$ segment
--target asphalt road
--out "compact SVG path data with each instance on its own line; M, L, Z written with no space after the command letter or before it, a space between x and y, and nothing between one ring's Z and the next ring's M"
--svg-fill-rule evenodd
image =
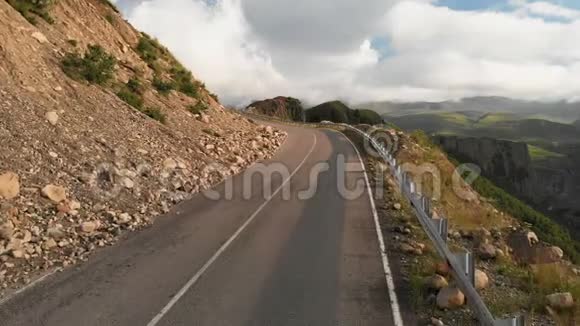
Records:
M289 133L288 139L273 159L266 163L281 163L288 168L288 175L274 174L261 180L258 173L244 183L244 174L233 177L232 199L212 200L201 194L179 205L149 229L131 235L119 244L96 253L88 262L51 276L0 306L0 325L103 325L212 325L395 325L370 201L367 192L354 199L343 199L337 186L337 157L344 154L347 162L361 164L352 144L342 135L331 131L286 127ZM317 180L317 189L309 199L299 199L297 194L308 187L311 179ZM352 188L355 183L365 181L363 172L346 173L346 185ZM321 161L329 163L328 169L312 179L311 173ZM263 180L271 187L273 194L264 196ZM221 195L226 194L226 183L215 188ZM252 189L244 199L244 185L250 185ZM261 166L252 166L247 173L259 171Z

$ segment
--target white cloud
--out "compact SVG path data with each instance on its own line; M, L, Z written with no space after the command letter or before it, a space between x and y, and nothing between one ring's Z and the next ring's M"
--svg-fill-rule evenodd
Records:
M580 45L574 38L580 31L580 19L576 11L544 2L510 1L516 10L509 12L479 11L457 11L439 6L431 0L399 1L370 0L363 3L357 0L299 0L293 1L271 0L220 0L214 7L201 0L150 0L136 5L128 14L128 19L139 28L157 37L172 50L191 70L228 103L246 103L251 100L280 95L289 95L313 102L338 98L356 102L393 99L406 100L435 100L477 95L499 95L531 99L572 99L580 92ZM372 39L383 38L389 41L387 53L382 54L372 46ZM566 21L547 21L538 16L566 18Z

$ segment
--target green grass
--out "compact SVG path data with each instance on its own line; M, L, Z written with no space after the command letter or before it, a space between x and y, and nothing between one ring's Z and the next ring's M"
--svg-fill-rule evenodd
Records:
M465 115L461 113L457 112L445 112L447 113L443 113L439 114L443 119L449 122L457 124L466 126L470 124L472 121Z
M131 106L139 110L143 109L143 99L141 95L133 92L128 89L129 88L124 88L117 92L117 96L125 102Z
M513 120L514 117L511 114L507 113L489 113L481 117L477 122L480 125L492 125L499 122Z
M71 78L77 80L85 80L93 84L103 85L113 78L116 62L117 62L114 56L110 55L99 45L89 45L87 50L82 58L78 53L67 53L61 63L63 71Z
M535 161L539 161L548 159L553 158L560 158L565 157L565 155L547 150L543 148L536 146L528 144L528 149L531 159Z
M193 114L200 114L204 111L208 109L207 105L204 102L200 101L195 105L190 105L187 107L189 111Z
M165 122L166 124L166 116L162 113L160 109L156 107L148 107L144 109L143 108L142 112L147 115L147 116L164 124Z
M38 23L36 17L40 17L50 24L54 23L53 19L48 12L50 8L55 2L55 0L7 0L8 3L15 9L26 19L32 24L35 25Z

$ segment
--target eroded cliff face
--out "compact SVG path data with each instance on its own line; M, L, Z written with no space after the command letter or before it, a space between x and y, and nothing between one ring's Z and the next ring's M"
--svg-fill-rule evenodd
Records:
M552 217L562 224L573 230L580 230L580 204L578 200L580 196L580 171L572 162L565 158L561 159L557 162L545 162L540 165L533 162L530 157L526 143L508 141L489 138L468 138L453 136L436 136L433 141L440 145L445 151L462 161L476 163L482 170L482 174L492 180L498 185L536 208Z
M484 175L491 177L503 186L515 187L520 192L525 192L528 184L532 176L531 158L528 152L527 144L488 138L465 138L453 136L437 136L434 140L438 144L446 151L463 161L470 161L480 166Z

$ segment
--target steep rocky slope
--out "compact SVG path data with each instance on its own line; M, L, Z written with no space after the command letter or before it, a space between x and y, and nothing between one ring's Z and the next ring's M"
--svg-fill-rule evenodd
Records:
M301 122L304 121L304 111L301 102L297 99L290 97L279 96L279 97L254 102L247 107L246 110L251 113L255 113L278 118L284 120L297 121Z
M261 126L226 109L163 46L128 25L109 2L100 0L59 0L42 9L42 18L21 8L22 15L6 1L0 1L0 181L0 291L29 281L36 271L53 267L66 266L84 259L92 249L112 243L123 230L134 230L150 223L155 216L168 211L170 206L240 171L253 162L271 156L284 139L285 134L270 127ZM109 77L103 72L100 62L113 62ZM75 71L63 72L64 59ZM87 50L90 45L98 50L93 57ZM10 1L17 8L21 1Z

